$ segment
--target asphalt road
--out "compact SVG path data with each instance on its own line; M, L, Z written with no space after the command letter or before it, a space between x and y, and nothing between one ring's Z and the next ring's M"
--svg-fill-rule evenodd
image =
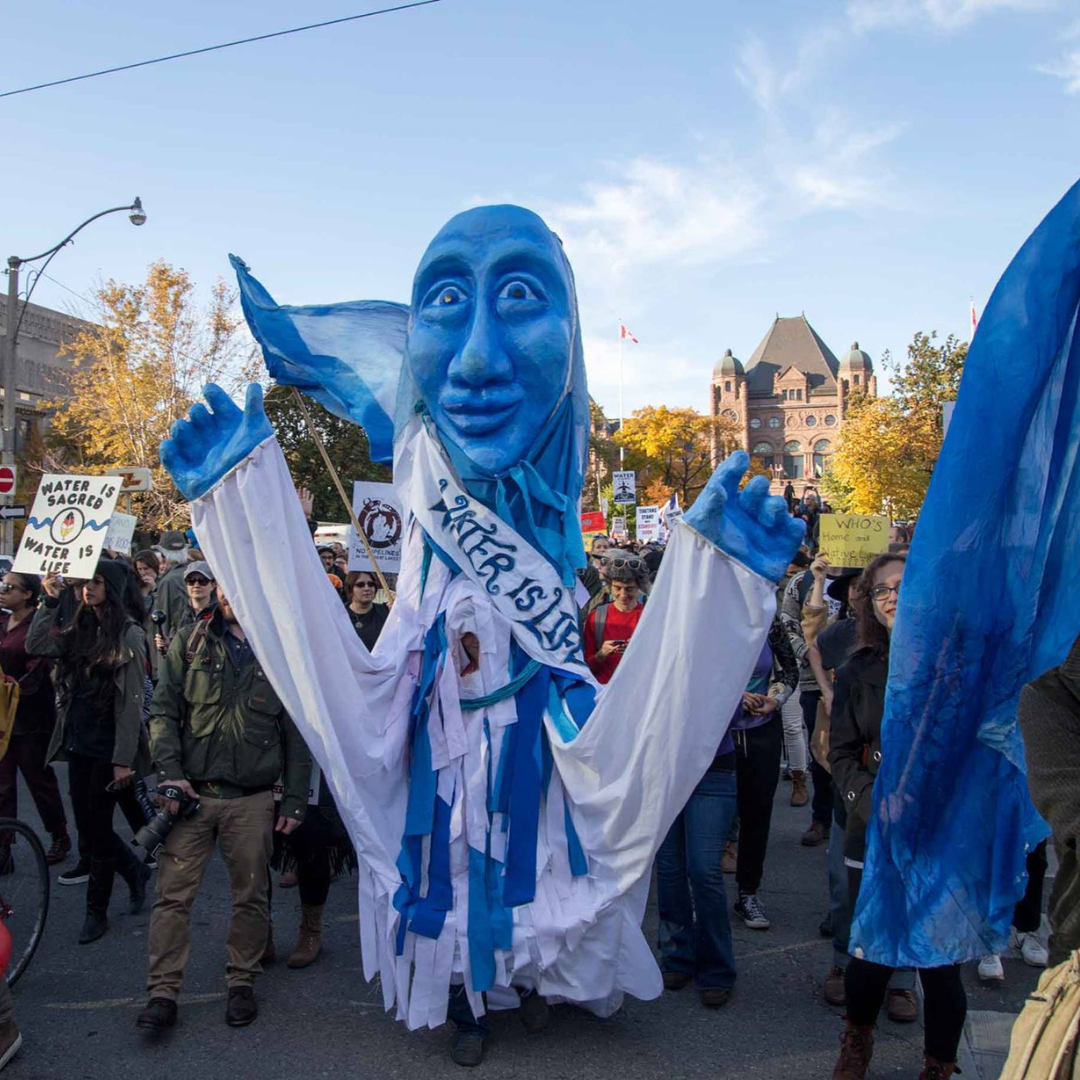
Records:
M5 1072L15 1080L94 1080L116 1077L168 1077L172 1080L315 1080L323 1077L461 1079L463 1071L449 1060L450 1028L412 1033L383 1012L378 988L362 981L353 878L338 879L331 888L322 958L308 970L290 971L279 960L256 984L261 1015L249 1029L230 1029L224 1022L224 941L229 908L228 884L220 861L214 858L193 912L193 949L177 1027L163 1039L148 1038L133 1025L144 996L148 912L134 918L121 913L126 889L119 883L109 934L89 947L75 944L83 913L84 887L53 887L51 911L42 946L14 993L17 1020L24 1033L23 1050ZM496 1013L481 1075L550 1080L577 1078L761 1078L829 1077L835 1056L842 1012L825 1005L820 992L832 951L817 931L826 901L826 851L797 844L810 812L788 807L789 785L780 784L762 896L773 924L768 932L753 932L733 920L739 977L732 1001L718 1012L703 1008L690 988L648 1003L629 999L621 1012L604 1022L568 1005L556 1008L550 1029L539 1035L526 1035L514 1013ZM921 1024L901 1026L881 1020L873 1076L917 1077L921 1063ZM967 975L971 1009L1018 1013L1039 973L1007 958L1005 985L991 990L979 986L971 965ZM299 901L295 891L275 890L274 919L279 952L285 956L295 937ZM23 818L41 829L25 790L19 802ZM655 941L656 910L651 903L645 928Z

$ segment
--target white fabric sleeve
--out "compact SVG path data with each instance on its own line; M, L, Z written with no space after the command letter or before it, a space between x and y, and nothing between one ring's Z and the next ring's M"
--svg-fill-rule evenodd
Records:
M322 769L357 848L375 872L392 882L400 879L394 862L400 847L407 794L406 742L413 681L408 675L408 644L414 635L408 614L394 607L373 654L363 646L318 557L292 481L276 439L269 439L203 497L192 504L193 524L200 545L270 681Z
M774 585L733 560L683 522L673 532L657 580L640 621L613 679L600 693L595 710L577 735L567 742L549 716L547 723L557 767L570 800L572 818L590 862L590 874L597 878L608 898L623 894L648 874L661 841L711 763L747 686L775 612Z

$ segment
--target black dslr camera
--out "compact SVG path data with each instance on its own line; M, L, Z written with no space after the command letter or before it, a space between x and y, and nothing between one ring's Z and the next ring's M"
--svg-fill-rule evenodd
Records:
M200 809L199 800L188 795L179 787L167 784L158 789L158 795L165 801L176 801L180 806L175 814L170 812L167 805L163 805L145 826L139 829L134 838L134 842L152 856L162 847L177 821L191 817Z

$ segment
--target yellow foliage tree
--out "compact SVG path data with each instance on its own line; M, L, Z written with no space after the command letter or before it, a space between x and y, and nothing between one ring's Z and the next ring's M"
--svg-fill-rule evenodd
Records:
M942 413L945 402L956 399L968 346L951 335L941 344L936 344L936 334L916 333L903 366L886 354L881 358L893 384L892 397L872 398L861 394L851 398L837 449L831 458L822 487L836 510L868 514L888 513L891 518L908 519L918 515L943 441Z
M626 448L625 468L636 470L639 490L651 491L658 481L670 492L677 492L682 508L690 506L711 475L714 445L722 458L738 445L738 427L731 421L705 416L687 408L649 407L635 411L615 437L616 443Z
M830 459L830 473L838 487L845 491L844 505L833 508L861 514L887 513L893 519L904 519L916 516L925 496L934 464L941 445L941 434L925 409L906 413L896 399L859 395L851 400L837 450ZM829 486L828 493L832 500L834 488Z
M70 396L50 403L54 411L40 471L99 472L112 467L147 467L153 471L154 491L134 497L142 528L160 529L184 525L188 520L187 505L159 461L158 448L176 419L184 417L205 383L213 380L232 393L256 375L254 346L239 336L240 318L235 309L235 292L218 280L205 307L197 304L194 284L186 272L160 260L150 266L145 284L129 285L110 280L96 290L93 323L65 348L75 367L68 379Z

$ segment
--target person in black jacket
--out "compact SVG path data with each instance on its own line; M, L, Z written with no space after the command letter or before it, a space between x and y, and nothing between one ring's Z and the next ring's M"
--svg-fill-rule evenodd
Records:
M851 909L855 908L862 877L867 826L874 802L873 788L881 760L881 731L888 674L889 647L905 563L904 555L885 554L872 561L860 579L854 601L857 623L856 650L837 673L831 717L829 761L834 782L848 814L843 858L848 869ZM872 1054L874 1025L885 999L892 968L852 956L845 973L847 1019L833 1080L865 1080ZM925 1064L922 1076L930 1080L947 1080L955 1072L958 1047L966 1015L966 998L961 979L960 964L919 970L925 996Z

